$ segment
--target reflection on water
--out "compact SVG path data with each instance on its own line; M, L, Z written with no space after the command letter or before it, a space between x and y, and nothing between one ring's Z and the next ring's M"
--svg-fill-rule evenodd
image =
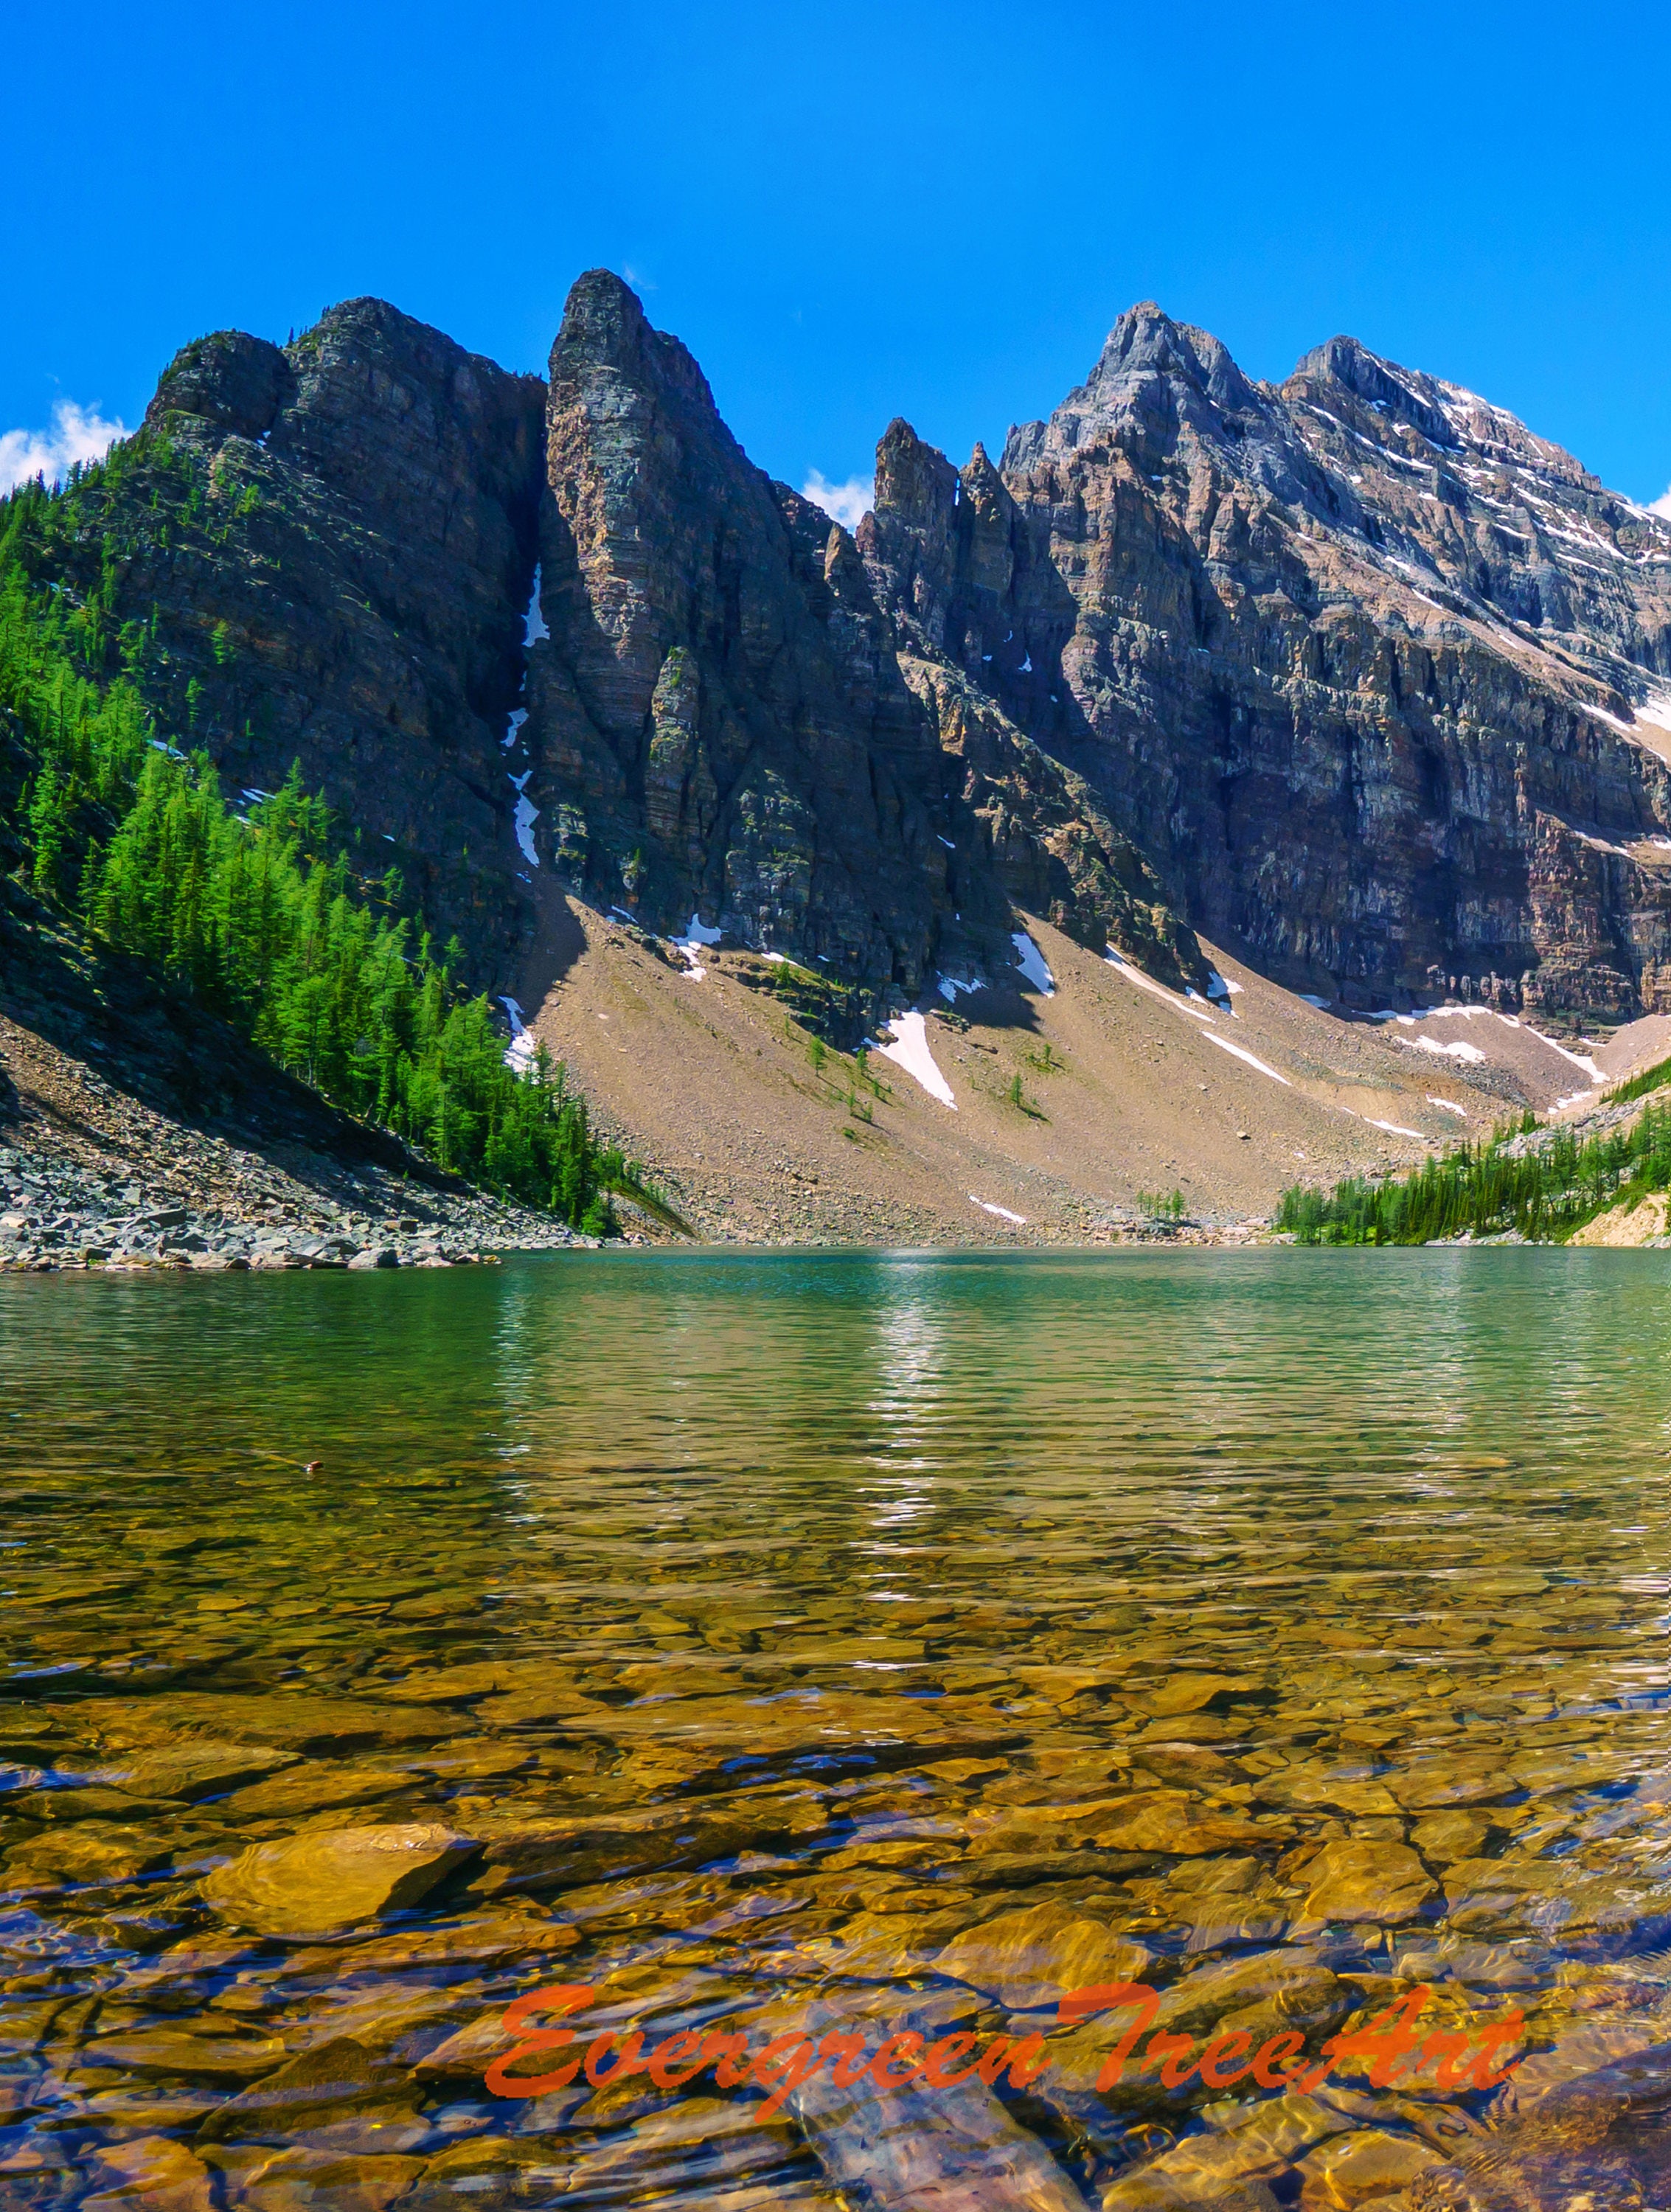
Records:
M1656 1255L569 1255L465 1274L1 1280L0 2203L374 2208L568 2201L714 2208L916 2203L952 2175L971 2205L1611 2207L1663 2203L1671 1981L1671 1765L1667 1765L1671 1299ZM759 2120L769 2082L592 2070L532 2098L486 2093L507 2002L555 1982L592 1987L586 2029L743 2035L750 2051L795 2032L1043 2036L1037 2078L880 2091L814 2075ZM1138 1981L1190 2060L1096 2086L1129 2014L1057 2024L1065 1988ZM1422 1989L1421 2033L1391 2070L1347 2046L1328 2075L1267 2087L1225 2059L1295 2036L1306 2062ZM1475 2056L1522 2060L1505 2087Z

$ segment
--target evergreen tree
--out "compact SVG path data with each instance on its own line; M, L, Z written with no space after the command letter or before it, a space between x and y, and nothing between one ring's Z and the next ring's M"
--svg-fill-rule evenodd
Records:
M10 817L31 886L100 942L137 957L245 1031L276 1061L339 1105L426 1152L441 1165L599 1235L614 1230L609 1195L626 1192L665 1213L638 1168L592 1135L585 1106L542 1048L525 1072L512 1067L487 1000L459 990L466 954L454 938L436 963L426 933L397 911L403 888L395 871L374 883L355 877L323 797L306 792L295 767L280 790L241 817L228 808L207 754L185 755L156 731L132 676L149 649L143 624L111 634L112 584L77 607L64 593L33 591L20 553L55 501L85 501L125 453L121 447L54 495L33 484L0 502L0 714L33 760L33 774L9 793L0 772L0 806Z

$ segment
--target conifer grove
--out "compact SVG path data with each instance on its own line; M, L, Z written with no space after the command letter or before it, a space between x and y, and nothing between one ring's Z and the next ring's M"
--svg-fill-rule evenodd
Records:
M1559 1242L1603 1209L1671 1188L1671 1103L1650 1098L1633 1123L1579 1142L1571 1131L1559 1127L1527 1144L1537 1124L1499 1130L1485 1146L1457 1147L1401 1179L1348 1178L1328 1193L1296 1187L1283 1194L1275 1225L1309 1244L1412 1245L1470 1233L1478 1237L1516 1231L1529 1242ZM1610 1103L1643 1097L1671 1081L1671 1061L1654 1066L1610 1095Z
M438 957L421 923L399 912L404 888L393 872L378 882L355 873L324 800L304 793L295 770L283 789L238 813L226 803L207 752L181 750L156 724L136 678L147 651L145 624L113 624L107 592L89 592L82 604L32 579L27 552L107 475L131 465L131 449L117 447L105 464L75 472L62 493L29 483L0 503L0 805L32 891L94 943L132 955L248 1035L280 1065L363 1121L389 1129L442 1167L596 1234L611 1231L611 1194L628 1193L661 1210L638 1169L592 1133L586 1105L541 1051L525 1069L506 1065L506 1039L484 997L469 998L455 985L464 955L454 939Z

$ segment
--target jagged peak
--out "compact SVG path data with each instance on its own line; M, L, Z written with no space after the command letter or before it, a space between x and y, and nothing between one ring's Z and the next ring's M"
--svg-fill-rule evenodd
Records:
M587 343L596 349L617 354L637 347L649 325L640 297L623 278L609 268L599 267L584 271L574 282L568 295L557 343Z
M1531 431L1521 418L1464 386L1401 365L1377 355L1352 337L1339 336L1303 356L1281 393L1291 401L1306 389L1329 383L1349 391L1384 416L1413 424L1434 445L1444 449L1473 448L1486 465L1531 465L1546 475L1597 492L1601 483L1567 450Z
M1340 334L1307 353L1297 364L1288 383L1328 383L1351 392L1370 406L1413 424L1435 445L1449 447L1460 441L1436 380L1411 372L1377 355L1349 335Z
M878 514L891 514L918 526L949 514L956 501L958 474L944 453L921 439L905 418L897 416L890 422L877 447L874 511Z
M960 472L963 498L977 517L987 518L1006 514L1013 503L999 469L994 466L982 442L976 440L969 462Z
M623 278L607 268L594 268L581 274L569 289L561 326L551 348L548 372L553 387L597 369L611 370L634 383L650 382L668 386L719 420L709 385L692 355L678 338L656 330L649 322L638 295Z
M1145 372L1179 377L1221 406L1256 404L1256 394L1226 347L1212 334L1172 319L1152 300L1135 303L1115 320L1085 388L1091 393Z

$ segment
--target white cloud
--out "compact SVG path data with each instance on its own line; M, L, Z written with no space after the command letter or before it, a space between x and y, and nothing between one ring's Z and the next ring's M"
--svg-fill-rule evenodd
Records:
M1658 500L1650 503L1650 511L1657 514L1671 519L1671 487L1668 487L1665 494Z
M855 529L860 519L874 504L874 477L852 477L842 484L829 483L819 470L811 470L802 487L802 496L817 506L849 530Z
M95 407L86 410L73 401L60 399L55 404L51 430L12 429L0 434L0 493L40 475L52 484L73 465L99 459L114 441L130 434L124 422L105 419Z

